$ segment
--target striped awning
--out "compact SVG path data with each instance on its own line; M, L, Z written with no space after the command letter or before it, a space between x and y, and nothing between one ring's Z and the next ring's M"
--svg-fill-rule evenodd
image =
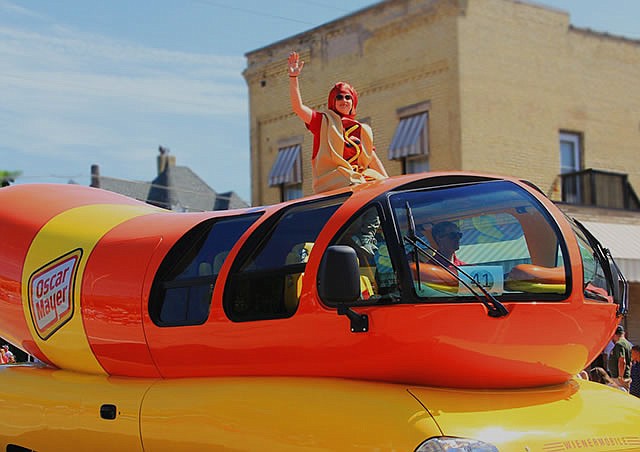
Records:
M299 144L280 149L268 177L268 182L269 186L274 186L284 184L294 184L302 182L301 153L301 147Z
M415 115L401 118L391 142L389 149L389 153L388 157L390 160L428 153L428 144L426 141L426 134L423 134L429 113L425 112ZM421 146L421 136L425 136L424 146Z
M640 282L640 224L630 224L604 223L592 221L582 221L583 225L601 242L604 247L609 249L613 257L626 279L630 282Z

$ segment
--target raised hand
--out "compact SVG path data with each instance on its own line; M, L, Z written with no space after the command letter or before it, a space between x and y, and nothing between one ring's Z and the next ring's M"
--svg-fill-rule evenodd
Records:
M300 59L299 54L293 50L289 55L288 60L288 73L289 77L295 77L299 76L301 72L304 65L304 61Z

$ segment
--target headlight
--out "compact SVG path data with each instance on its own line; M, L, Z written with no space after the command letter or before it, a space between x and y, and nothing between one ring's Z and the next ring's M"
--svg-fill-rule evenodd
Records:
M444 437L439 437L426 440L417 448L415 452L498 452L497 447L482 441L462 438Z

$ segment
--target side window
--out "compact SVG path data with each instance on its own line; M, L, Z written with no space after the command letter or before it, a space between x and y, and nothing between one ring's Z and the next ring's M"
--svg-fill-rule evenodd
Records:
M228 253L239 238L256 220L260 214L254 214L246 216L208 220L196 226L182 237L169 252L157 272L151 291L149 310L150 316L154 323L160 326L197 325L205 322L208 317L213 289L217 276Z
M603 268L599 259L598 259L594 250L585 236L578 228L574 226L574 230L577 239L581 257L583 269L583 281L584 295L588 298L603 301L608 301L607 297L611 292Z
M265 227L269 230L259 229L253 234L254 239L245 244L246 254L233 268L224 296L224 307L226 315L234 322L286 318L292 316L298 308L303 273L317 236L331 216L344 201L344 197L301 204L287 208L275 222Z
M360 301L367 302L375 302L385 298L394 298L399 296L399 291L396 271L392 263L387 245L387 241L381 225L381 214L376 206L371 206L357 215L349 224L342 234L337 239L335 244L353 247L358 257L360 268L360 278L361 294Z

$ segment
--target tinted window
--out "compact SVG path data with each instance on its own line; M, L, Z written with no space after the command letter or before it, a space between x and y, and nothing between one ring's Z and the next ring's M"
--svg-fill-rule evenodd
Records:
M224 310L231 320L238 321L261 320L289 317L296 311L299 300L301 279L310 253L317 237L329 218L344 201L343 197L291 206L272 224L265 226L268 230L257 230L253 235L256 239L246 243L247 255L232 272L225 294Z
M612 292L607 280L600 257L596 252L585 235L571 219L570 220L577 239L581 257L583 269L583 285L585 297L596 300L603 301L608 301L608 297Z
M367 304L392 301L396 301L400 296L396 270L390 256L387 239L381 224L381 212L378 205L373 205L354 215L343 231L337 237L333 244L350 246L354 249L358 258L360 273L360 303Z
M151 293L149 308L150 315L155 324L162 326L187 325L203 324L208 317L213 289L217 276L228 253L240 237L256 220L260 213L237 217L208 220L196 226L177 242L167 255L156 275Z

